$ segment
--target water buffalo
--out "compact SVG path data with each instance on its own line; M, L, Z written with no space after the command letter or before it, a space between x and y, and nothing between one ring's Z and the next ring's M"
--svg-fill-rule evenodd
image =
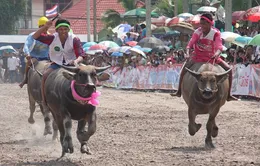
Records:
M97 94L96 89L96 83L98 79L97 74L103 72L111 66L101 67L97 67L90 65L84 65L82 64L78 67L64 67L56 70L51 73L47 78L45 84L45 88L44 92L46 97L46 103L51 112L56 123L53 127L54 132L53 137L54 139L57 135L58 129L60 133L60 140L62 148L62 157L67 153L73 153L74 149L73 148L71 133L72 124L72 120L78 120L77 134L77 138L81 144L81 153L91 154L87 144L90 137L95 133L96 129L96 107L97 101L95 98ZM85 129L86 123L88 123L88 127L87 132Z
M199 114L209 114L209 118L206 126L207 130L207 135L205 140L206 146L210 148L214 148L212 141L212 137L216 137L218 134L218 128L216 124L215 119L220 109L225 103L227 98L229 86L228 79L228 74L231 70L226 71L221 67L217 65L197 63L198 64L194 64L190 69L185 69L189 71L185 75L182 84L182 89L183 97L185 101L188 106L188 110L189 124L188 123L189 134L193 136L201 128L201 124L197 124L195 121L196 116Z
M45 124L44 135L51 134L52 134L49 115L50 113L43 110L42 102L41 87L41 74L48 65L47 61L38 61L40 62L35 61L34 64L28 73L28 79L27 88L29 101L30 115L28 119L28 122L32 124L35 123L34 117L33 116L35 111L36 105L36 103L38 103L40 107L40 109L42 113L45 118L44 119Z

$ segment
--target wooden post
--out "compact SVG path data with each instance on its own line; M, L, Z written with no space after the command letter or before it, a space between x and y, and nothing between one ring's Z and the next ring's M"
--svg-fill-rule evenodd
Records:
M87 0L86 11L87 9L86 13L87 23L87 41L90 42L91 41L90 36L91 36L90 23L90 0Z
M151 0L147 0L144 2L146 2L145 6L146 4L146 37L151 37Z
M97 20L96 22L97 18L96 13L96 0L93 0L93 20L94 20L93 24L93 28L94 42L97 42L97 33L96 24Z

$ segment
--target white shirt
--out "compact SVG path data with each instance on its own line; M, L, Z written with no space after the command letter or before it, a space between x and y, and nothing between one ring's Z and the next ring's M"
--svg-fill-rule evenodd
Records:
M9 57L7 62L7 66L9 70L14 71L12 70L16 70L19 65L19 64L16 57L12 56L13 57Z

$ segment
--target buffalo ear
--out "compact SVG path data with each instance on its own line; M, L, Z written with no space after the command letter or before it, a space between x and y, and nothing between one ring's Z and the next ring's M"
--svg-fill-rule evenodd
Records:
M74 79L75 73L74 73L67 71L63 71L62 73L65 78L69 80L73 80Z
M197 81L200 79L201 75L202 74L191 70L186 67L185 68L191 75L195 77Z
M104 72L104 73L99 74L97 78L99 82L109 80L111 76L110 74Z
M216 74L216 79L218 84L223 83L229 76L230 72L232 72L232 69L229 69L229 70L222 73L220 73Z

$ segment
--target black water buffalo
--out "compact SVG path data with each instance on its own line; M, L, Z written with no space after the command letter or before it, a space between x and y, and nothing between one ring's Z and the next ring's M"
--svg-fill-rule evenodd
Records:
M197 124L195 121L196 116L199 114L209 114L209 117L206 128L207 128L207 135L205 140L206 146L210 148L214 148L212 141L212 137L216 137L218 134L218 128L216 124L215 119L220 109L225 103L227 99L229 86L228 79L228 75L231 70L225 71L221 66L217 65L197 63L192 66L191 69L186 69L189 71L185 75L182 84L182 89L183 97L185 101L188 106L189 128L189 134L194 135L201 128L201 124Z
M62 157L67 153L73 153L74 149L73 148L71 133L72 124L72 120L78 120L77 134L77 138L81 144L81 153L91 154L87 144L90 137L95 133L96 129L96 109L95 105L96 100L92 98L96 91L96 83L98 79L97 74L103 72L111 66L103 67L97 67L89 65L84 65L82 64L78 67L64 67L56 70L51 73L46 80L45 84L45 88L44 92L46 96L46 103L51 112L56 123L53 127L54 133L53 132L54 137L57 136L58 129L60 133L60 140L62 148ZM88 123L88 128L89 129L85 130L86 123Z
M36 103L38 103L40 107L40 109L45 118L44 119L45 124L44 135L51 134L52 134L50 120L49 116L50 113L43 110L42 102L41 87L41 78L42 80L41 74L48 65L47 61L40 61L34 63L28 73L28 79L27 88L29 101L30 115L28 119L28 122L32 124L35 123L34 117L33 116L35 111L36 105Z

